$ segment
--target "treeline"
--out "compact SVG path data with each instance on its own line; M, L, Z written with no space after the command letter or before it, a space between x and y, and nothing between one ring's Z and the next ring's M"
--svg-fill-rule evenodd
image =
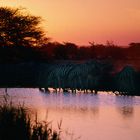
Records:
M69 42L60 43L58 42L51 42L49 38L46 35L46 33L42 27L42 18L37 16L34 16L29 13L23 8L0 7L0 63L8 63L31 62L35 62L39 61L43 62L59 60L78 60L101 59L111 59L115 60L134 59L140 59L140 43L130 43L128 47L127 48L125 47L114 45L113 42L109 41L104 45L105 44L97 44L93 42L90 42L89 45L85 46L79 46L73 43Z
M39 55L40 55L38 51L35 50L37 49L30 47L0 47L0 63L3 64L9 63L7 64L17 63L28 62L32 62L39 61L40 57L39 59Z
M43 44L45 45L41 47L36 49L40 55L40 58L43 60L80 60L99 59L136 59L140 59L140 43L130 43L128 47L126 48L124 48L121 46L114 45L113 43L109 42L106 43L108 44L95 44L94 42L89 44L88 46L79 46L73 43L67 42L62 43L54 42L50 42L47 44Z
M59 60L80 60L78 61L85 60L95 59L102 60L106 59L113 60L139 60L140 58L140 43L130 43L128 47L124 48L120 47L122 46L117 46L113 44L109 43L105 45L103 44L97 44L91 43L87 46L79 46L73 43L68 42L64 43L53 42L49 42L46 44L41 45L43 46L37 47L0 47L0 62L3 63L9 63L28 62L45 62Z

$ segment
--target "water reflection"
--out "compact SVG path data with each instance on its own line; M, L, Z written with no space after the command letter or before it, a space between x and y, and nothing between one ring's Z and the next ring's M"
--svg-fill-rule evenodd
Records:
M132 106L125 106L120 108L119 109L120 114L121 113L124 118L129 118L133 117L134 109Z
M125 118L129 119L133 117L134 113L134 109L133 105L134 101L134 97L130 96L116 96L116 101L119 105L117 108L118 112L121 114L124 119L127 119Z
M45 120L52 121L52 126L57 128L57 124L62 118L62 124L63 132L72 132L71 135L75 135L76 137L81 136L80 140L100 140L104 139L111 140L140 140L139 132L140 128L139 122L140 114L140 97L115 96L115 95L103 93L102 92L96 95L92 94L86 94L78 93L74 94L66 93L56 93L58 94L52 93L46 94L42 93L37 89L8 89L8 94L13 100L16 105L19 102L24 102L25 105L32 110L31 113L37 111L39 120ZM0 89L0 98L3 94L3 90Z
M98 117L99 109L99 99L97 95L85 96L84 94L78 93L74 94L66 93L58 93L56 94L52 93L50 94L46 94L48 95L43 94L43 101L48 110L56 112L59 112L61 114L67 114L67 116L76 116L74 117L80 116L82 118L86 117L93 118ZM47 101L46 99L47 96Z

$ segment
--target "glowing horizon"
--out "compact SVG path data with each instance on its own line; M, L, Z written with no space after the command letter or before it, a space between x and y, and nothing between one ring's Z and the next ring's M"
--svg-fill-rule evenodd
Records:
M132 42L140 42L140 0L105 0L107 1L101 0L61 0L61 2L57 0L2 0L0 2L0 6L4 6L19 7L19 6L27 8L27 11L34 15L41 16L45 20L43 26L47 32L47 36L52 37L53 41L64 42L71 42L75 43L79 45L86 45L90 42L94 41L96 43L106 43L107 40L112 41L116 44L125 46Z

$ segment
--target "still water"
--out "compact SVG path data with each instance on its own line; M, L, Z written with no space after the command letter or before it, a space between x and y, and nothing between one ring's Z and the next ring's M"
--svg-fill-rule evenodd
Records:
M8 93L10 100L12 100L15 105L22 103L27 107L37 112L38 114L38 120L42 121L45 120L52 122L52 127L57 130L57 125L62 119L62 128L63 136L65 140L79 140L77 139L84 140L140 140L140 97L134 96L136 97L126 96L116 96L110 93L102 92L96 95L92 94L87 94L79 93L75 94L67 93L54 93L46 94L42 93L37 89L19 88L9 88ZM3 100L3 96L5 93L5 89L0 89L0 101Z

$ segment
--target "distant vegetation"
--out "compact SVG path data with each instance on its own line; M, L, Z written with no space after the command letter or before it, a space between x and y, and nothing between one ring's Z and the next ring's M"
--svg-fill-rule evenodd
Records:
M79 46L73 43L68 42L64 43L52 42L48 42L39 47L21 47L23 48L17 47L10 47L6 46L4 47L0 47L0 63L11 63L30 62L51 62L58 61L58 60L62 62L67 60L68 61L82 61L94 59L99 60L109 60L115 62L122 60L128 61L133 61L132 64L135 64L137 61L137 65L139 65L140 55L140 43L133 43L133 45L130 44L128 48L122 48L121 46L117 46L111 45L110 46L101 44L90 44L87 46Z
M107 41L107 44L95 44L94 42L89 44L88 46L77 46L76 44L68 42L61 43L55 42L49 42L40 48L37 48L37 50L41 53L42 57L42 59L51 60L80 60L99 59L112 59L116 60L121 59L140 59L140 43L131 43L130 42L129 47L122 48L124 47L114 45L114 44Z

